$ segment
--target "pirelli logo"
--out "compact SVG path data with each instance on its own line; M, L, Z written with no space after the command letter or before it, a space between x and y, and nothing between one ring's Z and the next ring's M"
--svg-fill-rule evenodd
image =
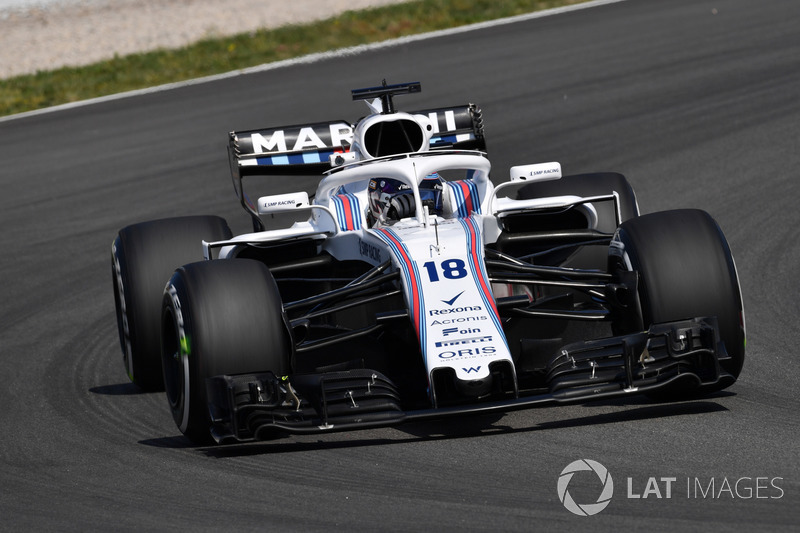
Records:
M491 342L493 337L489 335L488 336L484 336L468 338L454 340L440 341L435 343L435 346L440 348L445 347L474 344L478 343Z

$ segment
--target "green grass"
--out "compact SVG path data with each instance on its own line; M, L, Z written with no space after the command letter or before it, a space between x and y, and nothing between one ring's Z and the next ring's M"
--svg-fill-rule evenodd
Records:
M326 20L303 25L293 25L223 38L207 39L179 49L164 49L121 57L81 67L68 67L0 80L0 116L8 115L90 98L216 74L323 51L347 47L521 14L554 7L580 3L587 0L423 0L358 11L350 11Z

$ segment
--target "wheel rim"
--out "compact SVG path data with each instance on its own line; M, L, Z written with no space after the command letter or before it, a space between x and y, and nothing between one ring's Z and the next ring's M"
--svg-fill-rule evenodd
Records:
M170 407L174 410L180 406L181 394L183 387L182 379L183 375L180 363L180 348L178 340L178 334L173 314L170 309L165 312L162 342L162 352L165 388Z
M189 339L186 331L177 288L171 282L167 287L166 292L169 304L165 306L162 318L162 354L164 379L167 396L175 421L181 431L185 433L189 427L191 399L190 392L190 363L189 358L191 351Z

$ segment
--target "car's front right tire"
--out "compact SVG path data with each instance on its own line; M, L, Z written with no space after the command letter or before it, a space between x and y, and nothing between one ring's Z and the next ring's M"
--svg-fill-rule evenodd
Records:
M225 220L215 216L189 216L150 221L130 225L120 230L112 245L111 264L119 338L126 372L133 383L146 390L162 390L163 382L160 358L160 324L162 295L166 282L177 267L203 258L202 240L215 241L229 239L232 233Z

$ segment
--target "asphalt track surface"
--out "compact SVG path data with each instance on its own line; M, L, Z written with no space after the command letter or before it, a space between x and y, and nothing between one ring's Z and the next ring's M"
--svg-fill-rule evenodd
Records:
M0 123L2 291L0 315L0 530L263 530L386 531L390 530L507 531L645 528L652 530L797 531L800 517L800 483L797 348L800 169L800 39L797 32L800 2L787 1L632 1L209 83ZM495 181L503 180L511 164L558 160L569 173L611 169L625 173L634 185L643 212L691 206L708 210L725 230L738 265L747 313L748 355L740 380L727 391L695 402L656 403L638 397L391 428L224 447L193 447L175 429L162 393L141 393L124 375L115 326L109 262L110 244L118 228L138 220L208 212L225 216L237 233L248 229L248 220L232 194L224 148L228 130L362 116L364 104L350 102L349 89L377 84L384 76L391 82L421 80L424 92L395 100L400 107L413 108L476 102L483 107ZM615 483L614 497L606 509L591 518L572 515L559 501L555 485L563 468L583 457L605 464ZM599 479L581 472L568 487L578 503L591 503L600 493ZM311 179L274 180L268 185L276 193L314 186Z

